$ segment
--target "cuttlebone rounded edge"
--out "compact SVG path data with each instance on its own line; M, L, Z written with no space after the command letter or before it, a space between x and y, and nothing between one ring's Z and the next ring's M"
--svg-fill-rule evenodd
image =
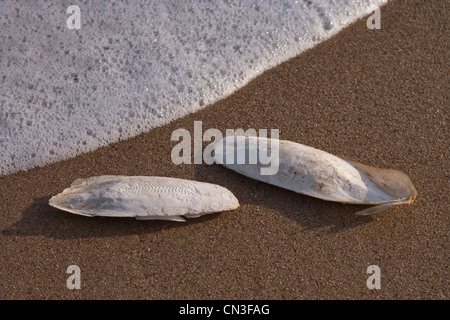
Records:
M57 209L71 213L84 216L90 217L94 217L94 215L90 213L82 212L78 210L69 208L56 204L54 201L59 194L58 195L51 197L49 201L49 205Z
M387 169L379 168L363 164L350 158L342 157L342 159L346 161L367 177L382 191L396 200L392 201L388 201L384 203L393 203L402 204L406 203L409 204L413 202L417 196L417 191L409 177L404 173L398 170L392 169Z

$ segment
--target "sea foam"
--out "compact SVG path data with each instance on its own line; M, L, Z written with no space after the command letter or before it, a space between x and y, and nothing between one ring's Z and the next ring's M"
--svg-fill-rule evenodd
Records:
M38 0L30 1L7 1L0 2L1 45L0 50L0 176L66 159L111 143L128 138L198 110L230 94L264 71L298 54L335 34L350 23L372 12L372 5L382 5L388 0L252 1L132 1L90 1L80 4L81 29L69 29L66 22L70 15L66 11L67 7L75 3Z

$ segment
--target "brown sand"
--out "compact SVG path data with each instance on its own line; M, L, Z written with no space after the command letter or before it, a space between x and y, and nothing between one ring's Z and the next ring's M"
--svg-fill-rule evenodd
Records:
M112 145L74 159L0 178L0 299L360 299L449 299L449 210L448 203L449 133L446 125L449 109L449 9L447 1L397 1L387 4L381 11L382 30L368 30L364 18L328 41L264 74L231 96L201 111L132 139ZM401 170L411 176L419 195L412 205L394 207L377 216L359 217L353 214L362 207L321 201L249 179L217 165L173 165L170 156L174 143L170 141L172 130L184 127L193 133L193 120L203 120L203 130L210 128L278 128L282 139L292 140L339 155L351 157L370 165ZM194 219L186 223L110 218L88 218L59 211L47 205L49 197L60 192L78 178L104 174L171 176L217 183L230 189L240 199L241 207L237 210ZM66 289L66 268L73 263L81 268L81 290ZM381 270L381 290L369 290L366 285L368 265L377 264Z

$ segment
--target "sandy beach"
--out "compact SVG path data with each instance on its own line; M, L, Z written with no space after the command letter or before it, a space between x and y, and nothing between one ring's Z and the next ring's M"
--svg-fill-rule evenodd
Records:
M449 33L450 9L446 1L412 1L393 0L381 9L381 30L369 30L363 18L327 41L263 74L232 95L200 111L138 136L65 161L0 178L0 299L448 299L450 290L449 276L449 132L447 123L449 111ZM181 127L193 133L194 121L202 121L203 132L209 128L226 129L280 129L280 139L291 140L376 167L396 169L408 174L419 194L412 205L395 206L380 214L368 217L354 216L363 207L323 201L252 180L218 165L174 165L171 160L171 150L178 143L170 141L172 132ZM49 198L67 188L74 180L95 175L136 175L176 177L220 184L234 193L242 206L236 210L192 219L185 223L112 218L88 218L57 210L48 205ZM75 264L81 269L81 290L68 290L66 268ZM377 265L381 271L381 290L370 290L366 284L369 265Z

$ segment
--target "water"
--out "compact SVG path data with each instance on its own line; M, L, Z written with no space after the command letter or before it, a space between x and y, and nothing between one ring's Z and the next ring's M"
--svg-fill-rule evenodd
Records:
M9 1L0 1L0 95L0 176L62 160L141 133L198 110L230 94L264 71L296 55L328 38L359 18L371 13L371 4L383 5L387 0L227 1L160 1L91 1L79 4L82 29L68 29L66 22L71 15L65 11L71 3L64 1Z

